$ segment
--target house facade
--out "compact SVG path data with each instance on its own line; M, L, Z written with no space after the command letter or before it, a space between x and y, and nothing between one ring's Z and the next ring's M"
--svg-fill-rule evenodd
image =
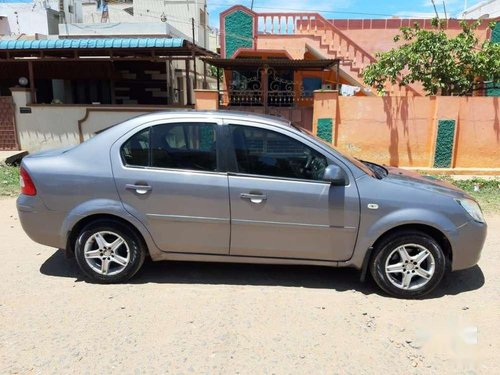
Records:
M500 17L500 2L497 0L484 0L467 8L460 14L460 18L467 19L490 19Z
M221 54L223 58L236 60L245 59L263 59L314 60L335 59L339 61L338 69L331 67L320 72L306 72L301 70L271 71L268 90L274 81L281 83L273 86L281 89L287 85L307 94L318 89L347 87L344 93L348 95L365 96L375 96L375 90L363 83L362 73L365 67L376 60L376 53L386 51L397 46L393 39L401 27L408 26L418 23L424 29L432 29L431 19L327 19L317 13L257 13L242 6L233 6L220 15L221 39ZM243 88L242 81L254 84L252 78L256 78L260 87L263 80L263 71L256 72L235 67L224 71L225 89L236 93ZM419 84L413 84L406 87L388 84L386 90L390 96L420 96L425 93ZM445 20L446 33L451 36L457 35L461 30L460 21L455 19ZM476 31L477 38L481 41L491 38L489 20L485 20ZM301 105L305 102L297 102Z

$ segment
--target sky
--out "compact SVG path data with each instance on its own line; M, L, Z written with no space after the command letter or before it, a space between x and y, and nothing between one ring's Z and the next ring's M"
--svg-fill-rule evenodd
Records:
M309 0L254 0L254 10L257 12L276 12L311 11L320 13L327 18L387 18L393 16L419 18L430 18L434 16L434 9L431 0L317 0L313 1ZM219 13L233 5L240 4L250 8L252 1L248 0L230 1L232 0L207 0L211 26L219 28ZM469 7L480 2L482 0L444 0L448 17L456 17L459 13L463 11L465 3ZM436 7L441 17L444 15L443 6L443 0L435 0Z

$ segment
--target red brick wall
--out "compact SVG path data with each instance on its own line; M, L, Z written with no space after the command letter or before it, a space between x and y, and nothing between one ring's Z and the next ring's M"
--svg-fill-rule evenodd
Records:
M16 138L16 132L14 114L14 109L12 99L12 97L0 97L0 150L17 150L18 148Z

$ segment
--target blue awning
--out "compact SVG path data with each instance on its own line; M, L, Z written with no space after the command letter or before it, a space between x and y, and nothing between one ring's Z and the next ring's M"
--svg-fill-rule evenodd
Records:
M159 48L163 49L170 48L179 48L185 46L185 40L181 38L96 38L94 39L59 39L37 40L0 40L0 50L33 50L80 49L84 50L99 49L144 49Z

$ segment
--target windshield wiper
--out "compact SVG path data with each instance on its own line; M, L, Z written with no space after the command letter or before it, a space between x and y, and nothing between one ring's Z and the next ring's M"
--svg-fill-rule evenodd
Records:
M382 166L375 163L363 160L357 159L365 165L373 172L377 179L382 179L388 175L388 170Z

